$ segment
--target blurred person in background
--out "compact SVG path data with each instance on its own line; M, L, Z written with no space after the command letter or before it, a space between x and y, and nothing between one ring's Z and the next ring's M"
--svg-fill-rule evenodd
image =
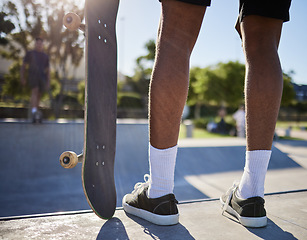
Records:
M27 72L28 83L31 89L31 101L30 99L32 117L33 123L37 118L41 120L41 114L39 110L39 105L41 96L43 92L49 89L50 85L50 76L49 59L48 55L44 51L44 40L38 36L35 40L35 46L33 50L27 52L23 60L23 63L21 69L21 82L23 86L26 86L27 81L26 80L25 73Z
M241 105L239 109L233 114L233 118L235 119L236 123L236 128L237 136L241 138L245 138L245 114L244 105Z

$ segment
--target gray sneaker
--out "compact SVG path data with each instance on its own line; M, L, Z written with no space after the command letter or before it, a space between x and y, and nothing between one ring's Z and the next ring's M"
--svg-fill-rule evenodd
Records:
M157 198L148 198L148 194L149 180L150 177L147 173L144 177L145 182L136 184L132 193L124 196L122 203L123 209L128 213L137 216L155 224L160 225L176 225L179 221L179 215L177 205L177 201L174 194L168 194L164 196Z
M266 212L264 206L265 200L261 197L253 197L246 199L241 199L237 197L236 193L238 186L236 183L234 186L227 191L227 193L221 196L220 200L222 204L223 211L222 213L223 215L225 211L230 214L237 218L242 225L246 227L263 227L267 225L267 221Z

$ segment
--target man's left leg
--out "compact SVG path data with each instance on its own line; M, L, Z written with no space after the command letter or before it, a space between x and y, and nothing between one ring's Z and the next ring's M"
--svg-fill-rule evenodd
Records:
M283 21L288 21L288 13L291 1L287 0L273 1L262 1L260 5L258 1L248 1L242 0L245 4L240 12L247 12L240 24L240 29L246 61L245 92L247 145L246 158L244 171L239 185L232 188L224 195L220 198L224 206L223 210L228 212L236 216L242 225L249 227L264 227L267 223L266 212L264 206L264 183L268 165L270 159L272 142L281 99L283 79L281 67L278 54L278 48ZM257 15L258 11L262 11L263 15ZM268 13L270 16L265 17Z
M30 103L31 101L32 114L33 114L38 110L40 98L41 94L38 86L33 88L32 87L31 94L31 99Z
M222 201L226 211L235 215L239 220L242 225L249 227L262 227L267 224L267 220L264 205L264 182L271 153L271 149L276 121L282 92L282 73L277 52L282 24L282 20L251 15L246 17L241 24L241 28L244 51L246 58L245 100L246 104L247 146L245 167L244 172L238 187L232 190L222 197ZM228 203L227 196L230 197Z

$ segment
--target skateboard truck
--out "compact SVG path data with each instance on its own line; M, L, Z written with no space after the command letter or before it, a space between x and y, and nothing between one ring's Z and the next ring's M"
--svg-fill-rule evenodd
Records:
M66 13L63 19L63 23L66 28L72 31L79 29L84 32L85 32L85 24L82 24L81 21L80 17L77 14L73 13Z
M83 159L83 153L82 153L78 155L75 152L71 151L64 151L60 156L60 162L61 166L68 169L73 168L79 163L82 163Z

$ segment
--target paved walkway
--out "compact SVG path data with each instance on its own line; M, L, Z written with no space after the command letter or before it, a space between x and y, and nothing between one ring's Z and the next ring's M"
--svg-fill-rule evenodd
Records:
M288 137L296 138L300 139L307 140L307 130L293 130L291 129L290 131L284 128L278 128L277 127L276 132L278 136L283 136L283 137L288 135Z

